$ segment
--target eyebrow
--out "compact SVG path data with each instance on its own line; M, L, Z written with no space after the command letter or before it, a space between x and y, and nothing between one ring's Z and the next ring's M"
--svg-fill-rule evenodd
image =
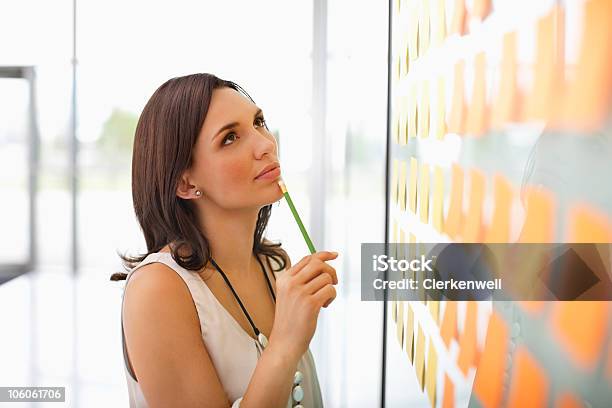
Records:
M228 124L227 124L220 128L215 134L212 139L213 143L214 142L218 135L222 133L222 132L226 130L234 127L240 124L238 123L240 122L233 122ZM261 114L263 110L259 109L254 113L254 118L255 118Z

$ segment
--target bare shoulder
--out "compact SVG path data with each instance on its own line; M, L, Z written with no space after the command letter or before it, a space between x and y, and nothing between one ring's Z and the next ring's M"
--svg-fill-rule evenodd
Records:
M196 406L206 400L210 406L229 406L228 401L202 338L197 311L187 285L179 275L167 265L157 262L143 266L133 273L125 288L123 311L123 317L126 345L129 358L138 382L150 406Z

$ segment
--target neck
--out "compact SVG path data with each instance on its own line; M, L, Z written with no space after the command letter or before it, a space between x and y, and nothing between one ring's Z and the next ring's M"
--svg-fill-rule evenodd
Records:
M249 278L260 269L253 252L254 235L259 209L254 208L235 210L227 210L211 204L200 209L199 225L209 242L212 257L227 276L233 276L239 279Z

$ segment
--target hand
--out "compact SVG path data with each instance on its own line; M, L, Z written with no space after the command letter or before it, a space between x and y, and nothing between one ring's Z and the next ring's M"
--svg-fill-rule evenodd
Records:
M336 259L338 254L334 252L321 251L305 257L278 277L276 283L277 294L274 325L270 336L270 343L275 343L288 350L293 357L299 358L305 353L314 334L320 309L329 305L336 298L336 291L333 285L339 283L335 269L324 261Z

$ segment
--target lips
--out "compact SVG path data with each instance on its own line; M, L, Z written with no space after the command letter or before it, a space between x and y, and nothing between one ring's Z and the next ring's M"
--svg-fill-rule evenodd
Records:
M278 163L274 163L264 167L260 173L255 177L256 179L259 178L265 174L279 167L279 165Z

